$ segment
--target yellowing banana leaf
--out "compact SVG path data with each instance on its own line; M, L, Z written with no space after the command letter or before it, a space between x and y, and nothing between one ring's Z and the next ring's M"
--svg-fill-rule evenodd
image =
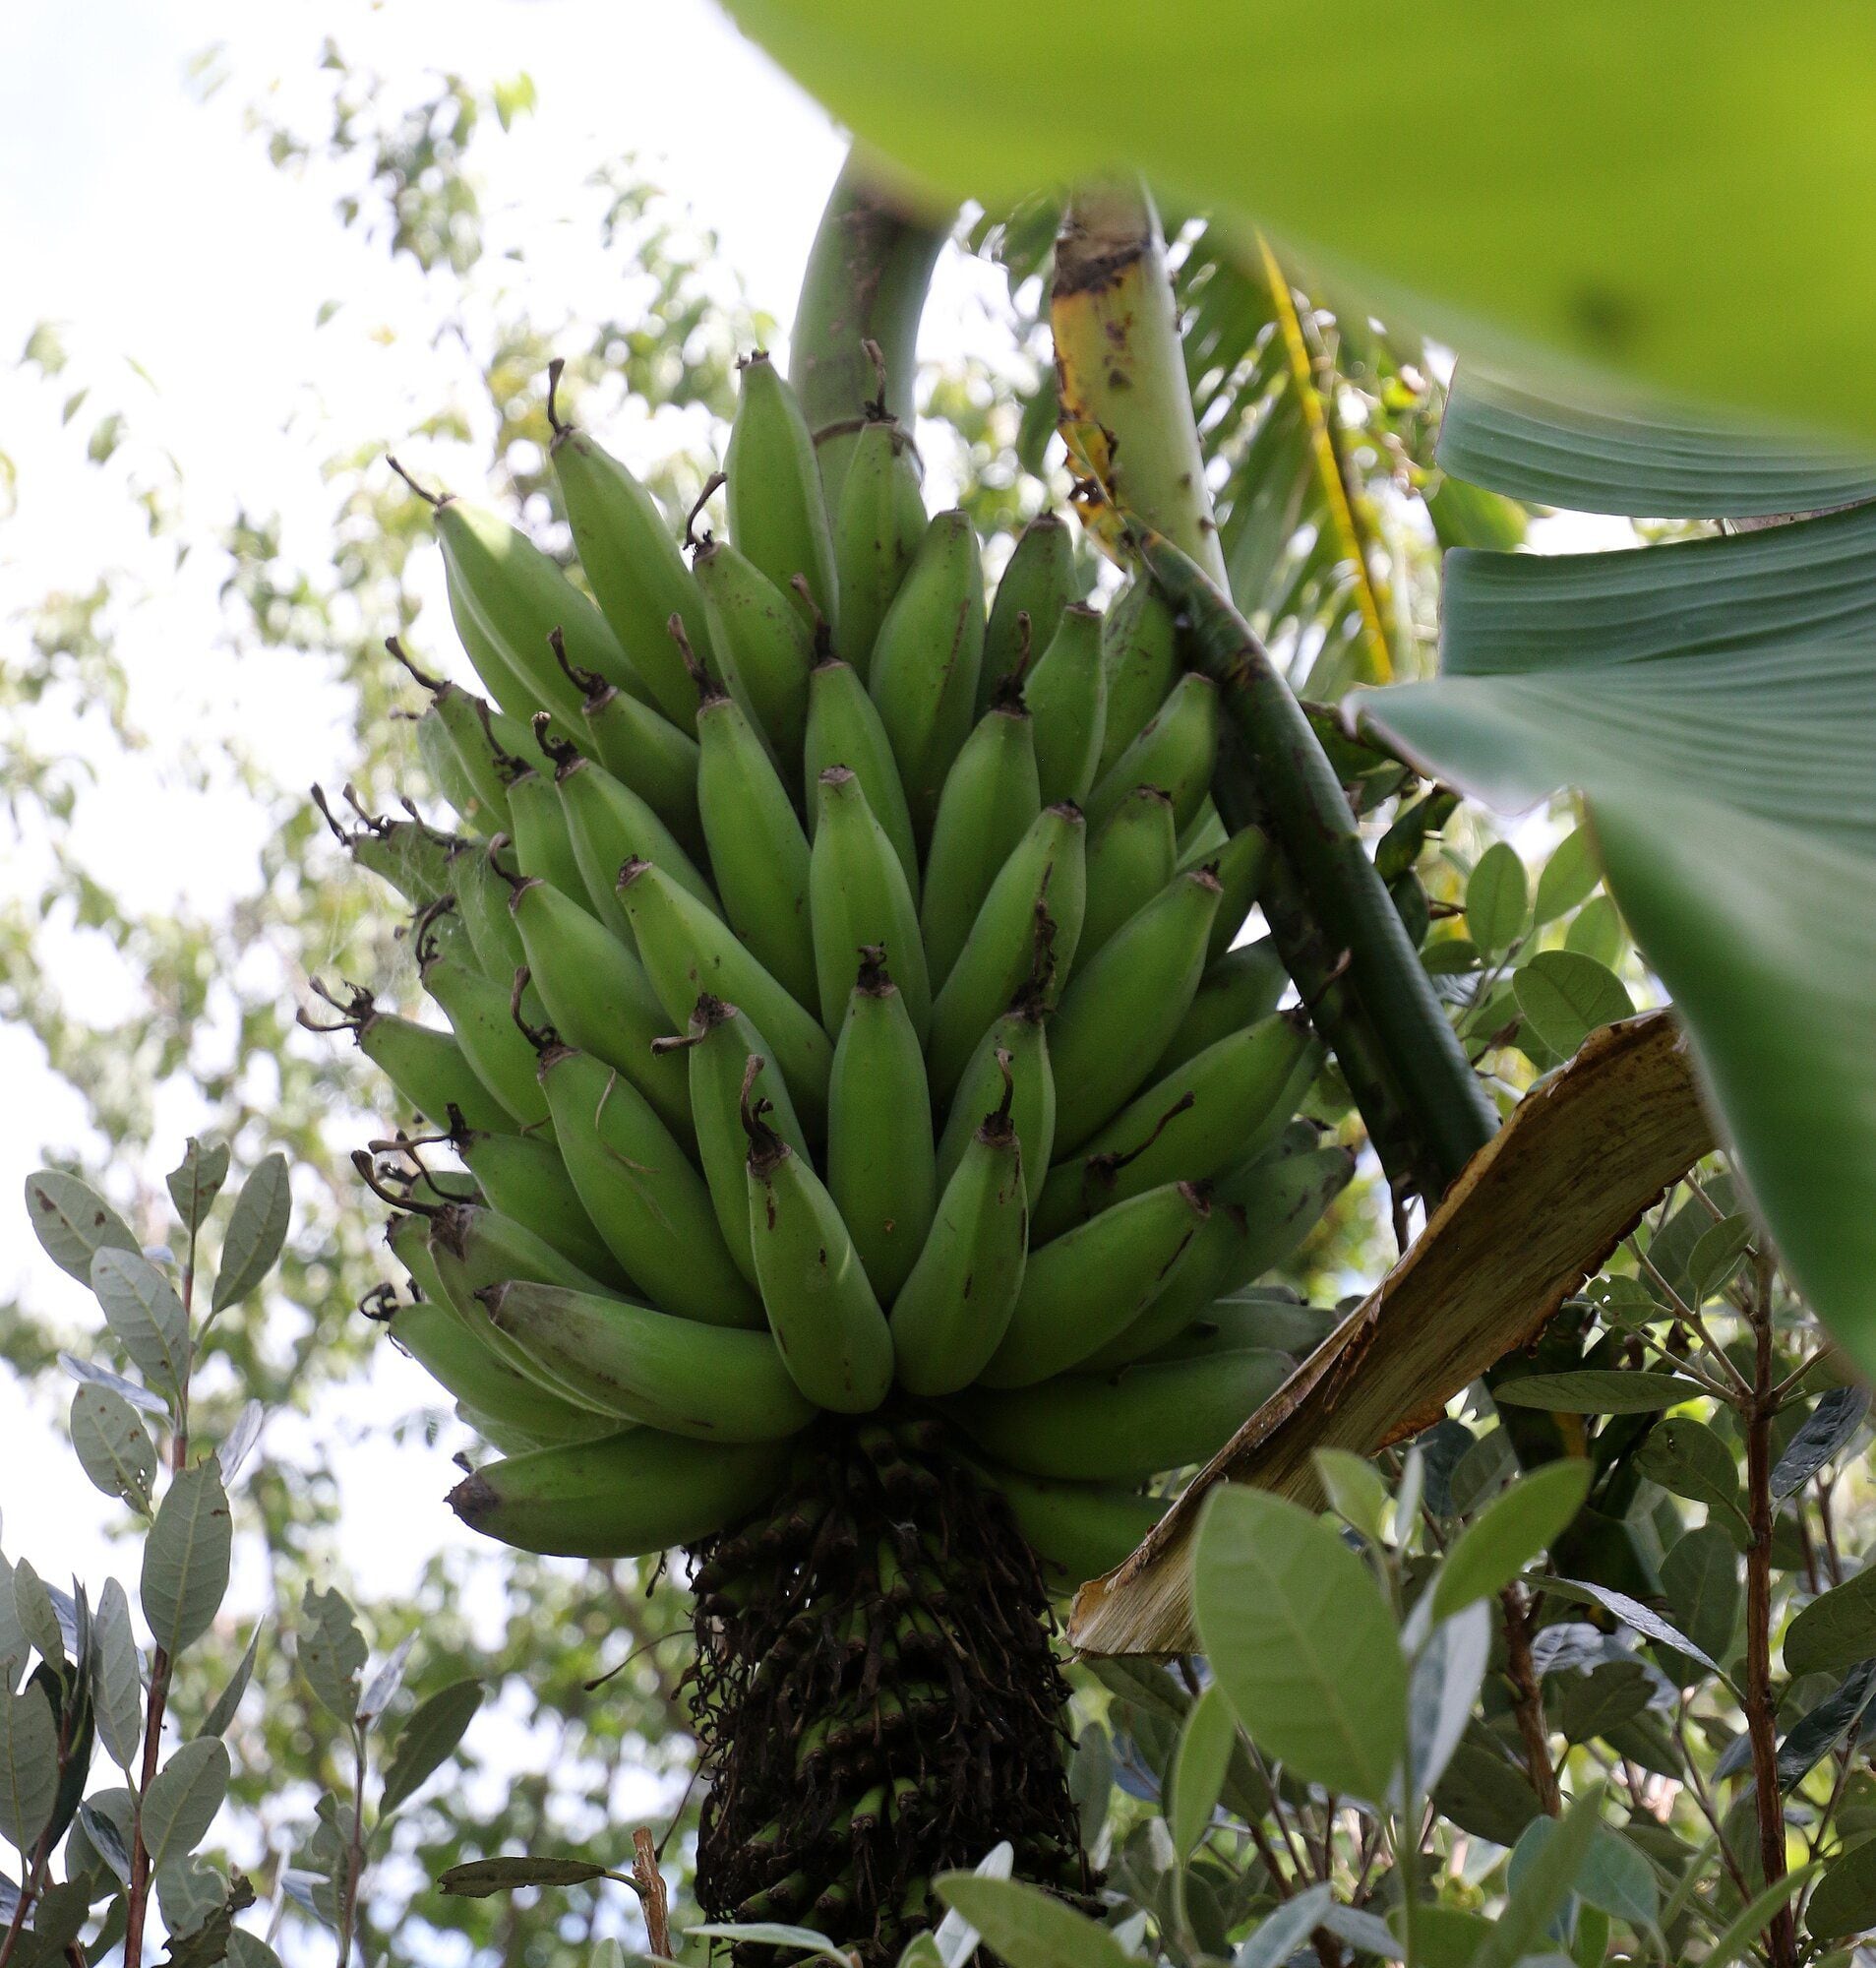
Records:
M1073 1645L1090 1654L1170 1653L1191 1647L1190 1552L1203 1499L1220 1482L1249 1483L1317 1507L1322 1501L1312 1454L1324 1446L1367 1453L1430 1425L1451 1398L1506 1353L1530 1341L1568 1296L1595 1272L1647 1207L1711 1147L1713 1138L1674 1021L1658 1012L1596 1031L1573 1061L1539 1085L1454 1183L1416 1243L1394 1269L1195 1479L1127 1563L1077 1592L1067 1630Z
M1471 671L1360 698L1360 719L1429 772L1503 809L1524 809L1564 784L1580 790L1608 886L1649 961L1672 993L1742 1175L1801 1292L1865 1372L1876 1371L1876 644L1658 655L1653 661L1568 660L1516 673L1480 673L1485 652L1475 651Z
M986 0L728 0L739 23L857 133L948 191L996 203L1120 164L1142 169L1175 199L1254 224L1372 275L1377 290L1424 295L1454 344L1478 348L1481 326L1666 390L1761 410L1800 426L1876 434L1876 12L1853 6L1780 8L1733 0L1693 8L1538 0L1520 7L1432 0L1406 13L1389 0L1351 0L1328 17L1297 0L1034 0L1018 8Z
M1472 363L1459 365L1438 435L1437 462L1458 477L1532 503L1577 511L1648 517L1733 518L1816 512L1876 497L1876 461L1690 412L1673 404L1634 400L1615 405L1597 397L1532 389Z

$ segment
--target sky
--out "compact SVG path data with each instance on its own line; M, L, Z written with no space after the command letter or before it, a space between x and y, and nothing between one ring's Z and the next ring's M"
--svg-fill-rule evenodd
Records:
M226 512L256 484L298 524L325 526L330 512L315 468L329 412L345 431L401 429L411 362L424 360L421 285L334 223L329 190L271 169L243 123L243 105L268 76L310 77L328 32L352 56L393 74L454 67L476 79L530 72L540 106L489 152L499 223L528 229L530 278L553 279L592 307L590 233L564 224L569 186L629 146L712 227L756 306L787 322L805 251L845 144L823 115L702 0L600 6L552 0L236 3L232 0L18 0L0 9L0 235L10 273L0 283L0 446L17 471L17 509L0 528L0 662L24 603L52 585L85 586L99 566L150 555L132 515L105 499L55 416L57 398L12 369L35 322L59 320L79 368L126 394L151 456L174 454L193 513ZM181 895L207 909L250 883L258 843L227 825L227 809L177 769L206 701L239 699L243 724L286 784L343 780L345 737L314 679L236 671L213 650L214 610L210 569L169 582L121 638L151 747L84 799L74 827L81 849L112 870L132 904L158 907ZM478 1546L443 1507L449 1443L430 1453L390 1440L391 1421L436 1400L436 1389L414 1365L385 1346L367 1384L345 1389L344 1412L270 1419L269 1447L291 1455L316 1431L345 1431L343 1549L365 1593L395 1596L438 1545ZM109 1536L121 1513L84 1478L63 1439L61 1412L0 1372L0 1538L54 1582L127 1575L136 1555ZM47 1148L85 1146L81 1110L23 1031L0 1033L0 1285L82 1331L95 1308L36 1248L15 1199ZM122 983L99 972L74 939L48 932L42 953L69 997L105 1015ZM245 1627L266 1594L257 1540L243 1566L238 1538L236 1577L223 1613ZM529 1750L514 1719L486 1714L475 1725L482 1753L523 1761ZM205 103L189 78L192 59L218 44L235 80ZM0 891L30 892L30 841L0 857ZM339 293L359 317L350 334L316 330L319 305ZM500 1559L480 1543L490 1635L500 1611ZM967 294L935 311L940 340L966 332ZM197 1117L180 1108L159 1117L159 1139L178 1144ZM413 1499L413 1508L385 1511L387 1494ZM413 332L389 347L383 327Z

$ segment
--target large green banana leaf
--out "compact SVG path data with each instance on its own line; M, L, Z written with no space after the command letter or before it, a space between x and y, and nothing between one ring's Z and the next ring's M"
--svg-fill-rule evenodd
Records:
M1876 461L1767 434L1742 442L1740 429L1678 408L1636 401L1612 408L1594 400L1533 390L1469 363L1455 375L1438 440L1437 462L1461 479L1493 486L1524 501L1577 511L1647 517L1740 518L1814 512L1876 497Z
M1449 555L1441 677L1358 698L1360 720L1440 777L1507 811L1526 808L1565 785L1580 791L1611 891L1687 1024L1701 1073L1760 1208L1799 1287L1866 1373L1876 1373L1876 509L1864 508L1759 531L1624 552L1543 558L1477 552ZM1521 403L1468 455L1498 490L1520 482ZM1706 468L1722 493L1760 481L1772 467L1743 444L1730 461L1713 452ZM1661 425L1641 418L1625 451L1610 441L1615 482ZM1501 411L1477 395L1468 413L1483 426Z
M1487 327L1680 393L1755 407L1801 425L1876 434L1876 11L1850 0L1769 7L1756 0L1706 0L1701 6L1556 0L1486 6L1476 0L1349 0L1330 11L1297 0L726 0L741 25L858 133L947 190L993 203L1120 163L1143 169L1178 199L1253 222L1371 275L1379 288L1424 295L1454 342L1476 348Z

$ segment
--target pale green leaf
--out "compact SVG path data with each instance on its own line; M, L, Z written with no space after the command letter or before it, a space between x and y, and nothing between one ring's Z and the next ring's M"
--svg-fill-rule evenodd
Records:
M1548 857L1539 879L1533 910L1534 923L1540 927L1558 918L1587 900L1601 879L1589 835L1579 827L1568 833Z
M263 1622L257 1620L246 1647L234 1672L206 1716L199 1734L206 1736L223 1736L234 1718L251 1678L263 1630Z
M454 1753L482 1702L486 1691L480 1681L464 1680L447 1687L420 1703L403 1724L384 1779L379 1809L381 1817L389 1815L413 1794Z
M102 1247L134 1252L139 1249L135 1237L110 1205L81 1179L56 1170L41 1170L29 1177L25 1189L28 1214L39 1243L58 1265L80 1281L90 1284L93 1255Z
M1346 1449L1318 1448L1311 1455L1330 1506L1353 1527L1376 1544L1380 1542L1388 1499L1385 1483L1370 1461Z
M1643 1370L1577 1369L1548 1374L1520 1376L1493 1386L1493 1399L1499 1405L1534 1407L1559 1412L1605 1414L1656 1412L1704 1394L1705 1390L1699 1384L1674 1375Z
M970 1873L941 1874L933 1881L938 1894L976 1928L987 1946L1012 1968L1125 1968L1133 1959L1110 1932L1040 1888L1012 1879L1000 1879Z
M229 1166L229 1149L223 1141L205 1144L193 1136L188 1141L182 1163L164 1179L185 1231L194 1234L208 1214L225 1181Z
M1517 1005L1526 1024L1551 1052L1565 1058L1573 1055L1593 1030L1632 1015L1634 1003L1619 979L1596 958L1566 950L1538 953L1514 972L1513 984Z
M1802 1608L1786 1629L1782 1645L1786 1672L1794 1676L1812 1673L1843 1672L1876 1652L1876 1566L1870 1566Z
M1485 850L1468 881L1465 901L1467 927L1474 945L1482 952L1493 955L1509 948L1524 933L1529 909L1527 879L1522 860L1508 842L1498 841Z
M188 1381L190 1352L188 1317L169 1278L141 1254L107 1246L98 1250L91 1263L91 1283L112 1333L151 1385L172 1396Z
M1393 1619L1367 1568L1332 1530L1289 1500L1246 1488L1222 1486L1211 1496L1201 1520L1193 1566L1194 1614L1206 1654L1252 1740L1307 1780L1376 1803L1384 1797L1405 1745L1407 1677Z
M1526 1829L1525 1838L1538 1834L1539 1849L1508 1898L1492 1929L1472 1957L1470 1968L1513 1968L1525 1955L1537 1951L1550 1923L1574 1886L1588 1850L1600 1827L1598 1819L1602 1796L1601 1787L1593 1787L1576 1798L1561 1821L1544 1819Z
M1588 1495L1591 1473L1587 1460L1571 1458L1548 1463L1523 1476L1490 1503L1455 1542L1433 1582L1432 1614L1443 1621L1474 1601L1495 1595L1567 1527Z
M1234 1958L1233 1968L1281 1968L1308 1937L1332 1903L1331 1888L1318 1883L1280 1905L1264 1919L1241 1945Z
M142 1833L153 1869L159 1870L180 1861L195 1849L220 1808L232 1771L227 1748L218 1738L199 1736L177 1749L152 1779L143 1801Z
M92 1622L91 1673L93 1709L97 1733L112 1760L128 1772L137 1761L142 1750L144 1707L141 1669L127 1595L116 1578L108 1578L102 1590Z
M1415 1792L1423 1799L1438 1784L1465 1732L1488 1663L1494 1624L1487 1606L1477 1598L1462 1610L1436 1623L1414 1662L1409 1689L1409 1767Z
M25 1853L51 1817L58 1786L57 1734L49 1699L42 1687L30 1684L17 1692L0 1692L0 1835Z
M141 1584L142 1606L155 1643L173 1657L210 1628L225 1591L229 1572L232 1527L230 1511L216 1463L210 1458L174 1476L159 1506L146 1543Z
M151 1490L157 1467L157 1451L137 1412L119 1394L97 1384L82 1384L74 1392L70 1423L74 1450L83 1469L97 1489L147 1513L151 1507Z
M22 1557L13 1567L12 1599L20 1630L45 1663L62 1671L65 1661L65 1636L51 1595L29 1561Z
M253 1171L237 1197L221 1251L212 1307L216 1313L255 1291L278 1258L289 1225L291 1202L286 1157L277 1152L268 1155Z
M297 1640L297 1656L302 1671L320 1701L347 1726L356 1716L360 1679L368 1651L351 1606L337 1590L309 1587L305 1599L306 1622Z
M1182 1859L1190 1854L1212 1819L1237 1739L1236 1717L1222 1688L1214 1681L1192 1705L1182 1727L1169 1780L1166 1815L1175 1849Z

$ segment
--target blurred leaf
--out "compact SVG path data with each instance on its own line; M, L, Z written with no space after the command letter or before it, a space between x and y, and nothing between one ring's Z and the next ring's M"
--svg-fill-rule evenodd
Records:
M244 1403L228 1433L216 1447L216 1459L224 1485L232 1484L260 1437L266 1418L266 1411L258 1400L250 1400Z
M1495 1595L1566 1528L1587 1497L1592 1470L1586 1460L1571 1457L1534 1470L1490 1504L1455 1542L1436 1575L1432 1590L1433 1619L1445 1620L1474 1601Z
M303 1675L322 1703L347 1726L356 1718L360 1678L367 1659L367 1648L351 1606L337 1590L308 1588L305 1600L306 1623L297 1639L297 1657Z
M1206 1505L1193 1561L1193 1609L1205 1652L1252 1741L1306 1779L1375 1803L1383 1799L1405 1744L1407 1684L1394 1620L1364 1565L1334 1532L1293 1502L1247 1488L1220 1487Z
M1347 1450L1319 1447L1311 1455L1330 1505L1344 1519L1373 1543L1379 1544L1388 1501L1386 1485L1369 1460Z
M1569 1596L1579 1596L1604 1607L1623 1623L1646 1637L1689 1655L1718 1674L1723 1670L1691 1638L1650 1608L1622 1592L1579 1579L1554 1579L1545 1581L1546 1589L1554 1591L1561 1589Z
M388 1816L412 1795L453 1753L486 1695L482 1682L467 1679L445 1688L419 1704L403 1725L385 1775L379 1805L380 1818Z
M515 1855L470 1862L451 1868L442 1875L437 1883L444 1894L479 1898L535 1885L562 1886L580 1884L608 1876L608 1868L597 1863L572 1859Z
M414 1632L405 1637L373 1676L357 1705L357 1718L362 1722L370 1722L381 1718L401 1686L406 1665L416 1637Z
M40 1244L56 1263L79 1281L91 1284L92 1256L103 1247L135 1253L140 1248L128 1227L106 1201L79 1178L55 1170L41 1170L27 1179L26 1192L28 1214Z
M174 1476L159 1506L145 1545L141 1586L142 1607L156 1644L173 1658L210 1628L227 1586L233 1523L216 1464L211 1458Z
M1709 519L1782 515L1832 508L1876 496L1876 465L1839 450L1770 433L1750 442L1739 426L1669 403L1528 388L1468 360L1455 371L1439 435L1437 459L1445 470L1522 501L1578 512Z
M1876 1566L1870 1566L1802 1608L1785 1630L1783 1649L1785 1670L1793 1676L1815 1672L1842 1673L1870 1657L1876 1642Z
M225 1181L229 1166L229 1151L225 1142L211 1142L207 1147L193 1136L188 1141L182 1163L164 1179L186 1234L194 1235L208 1214Z
M1831 1389L1823 1394L1780 1457L1772 1473L1771 1490L1776 1500L1783 1501L1796 1494L1851 1441L1868 1410L1871 1396L1866 1388L1850 1385Z
M1805 1928L1815 1938L1826 1939L1862 1933L1876 1926L1876 1839L1854 1847L1830 1866L1817 1882L1805 1912Z
M1330 1886L1318 1883L1309 1887L1276 1907L1257 1927L1237 1951L1232 1968L1281 1968L1309 1936L1333 1901Z
M1414 1663L1409 1688L1408 1734L1410 1767L1416 1793L1423 1799L1439 1783L1465 1732L1480 1692L1491 1650L1493 1624L1488 1607L1477 1599L1435 1625Z
M1703 1968L1729 1968L1730 1963L1745 1954L1769 1925L1774 1915L1794 1897L1820 1872L1819 1864L1808 1864L1787 1874L1784 1878L1762 1889L1719 1935L1703 1961Z
M96 1488L147 1514L151 1507L151 1487L157 1468L157 1451L137 1412L117 1393L95 1384L82 1384L74 1393L70 1421L73 1448L83 1469Z
M288 1166L285 1156L277 1152L267 1155L248 1178L235 1201L221 1252L212 1307L216 1313L246 1297L259 1286L280 1254L289 1224L291 1205Z
M1600 879L1589 834L1580 827L1568 832L1547 859L1539 880L1533 913L1535 925L1542 926L1577 907L1589 897Z
M1576 1884L1590 1847L1599 1830L1600 1786L1593 1786L1574 1799L1561 1820L1539 1818L1526 1828L1518 1843L1521 1851L1530 1840L1537 1849L1511 1892L1490 1933L1472 1957L1471 1968L1513 1968L1528 1954L1537 1952L1552 1920Z
M1501 1406L1534 1407L1559 1412L1596 1414L1642 1413L1658 1411L1706 1394L1700 1384L1673 1375L1640 1370L1582 1369L1557 1373L1523 1376L1505 1381L1493 1388L1493 1399Z
M138 1411L157 1417L167 1417L170 1405L164 1398L131 1380L66 1352L60 1352L58 1357L61 1367L75 1379L82 1383L103 1387L117 1394Z
M223 1736L233 1721L252 1675L265 1622L257 1619L242 1656L233 1673L206 1716L199 1734L203 1736Z

